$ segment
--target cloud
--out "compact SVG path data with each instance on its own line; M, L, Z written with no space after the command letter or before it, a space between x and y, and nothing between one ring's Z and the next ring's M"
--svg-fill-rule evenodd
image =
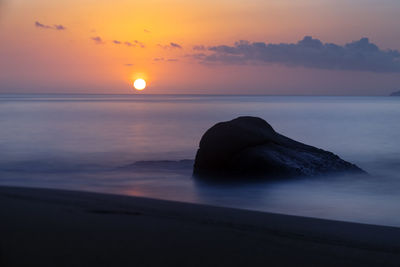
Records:
M174 48L182 49L182 46L176 43L172 42L171 41L170 45L173 49Z
M166 59L162 57L156 57L158 58L154 58L153 61L159 62L163 61L170 62L175 62L179 61L178 59L174 58Z
M202 62L205 61L208 55L204 53L195 53L193 54L186 54L185 57L190 57L197 60Z
M66 30L66 28L62 25L54 25L55 29L58 30Z
M46 29L58 30L59 31L66 30L66 27L60 24L56 24L52 26L43 24L37 21L35 21L34 25L39 28Z
M131 63L128 63L124 64L124 66L131 66L135 65Z
M145 46L144 43L140 42L136 40L132 41L134 42L123 41L115 40L110 41L114 44L118 45L122 45L122 44L129 47L133 47L140 46L142 48L146 47ZM103 44L105 43L101 37L97 36L98 37L92 37L91 40L98 44Z
M40 22L36 21L35 24L35 26L41 28L50 29L51 27L47 25L41 24Z
M281 64L292 67L299 67L334 70L347 70L377 72L400 72L400 52L396 50L382 50L376 45L370 42L368 38L361 38L360 40L351 42L344 45L339 45L331 43L322 43L320 40L308 36L296 43L284 43L276 44L260 42L239 41L232 46L226 45L212 46L207 48L205 53L201 53L193 54L191 57L203 63L242 64L270 64L272 63Z
M146 33L150 33L152 32L146 29L144 29L144 32Z
M134 42L124 42L125 45L129 47L133 47L140 46L142 48L146 47L145 46L144 43L140 42L136 40L132 41Z
M93 40L96 44L104 44L104 42L100 36L95 36L97 37L92 37L89 39Z
M145 47L144 43L140 42L135 40L135 41L137 44L138 45L142 48L146 48Z
M200 51L204 51L208 49L203 45L196 45L192 47L193 50Z
M177 43L171 42L169 43L171 44L165 45L158 44L158 46L164 49L182 49L182 46Z

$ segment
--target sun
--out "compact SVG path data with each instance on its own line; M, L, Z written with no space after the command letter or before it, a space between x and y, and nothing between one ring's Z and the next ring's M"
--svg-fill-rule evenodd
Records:
M146 85L146 81L144 79L138 78L140 79L136 79L134 82L134 84L133 84L135 89L137 90L141 90L145 89Z

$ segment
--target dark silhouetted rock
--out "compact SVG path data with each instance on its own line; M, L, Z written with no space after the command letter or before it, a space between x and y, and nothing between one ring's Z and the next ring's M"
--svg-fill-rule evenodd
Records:
M311 176L339 172L346 172L365 173L359 167L343 160L336 155L330 152L297 142L278 133L263 119L255 117L240 117L230 121L218 123L205 132L201 140L194 164L194 175L218 176L216 177L252 175L270 178L301 176Z

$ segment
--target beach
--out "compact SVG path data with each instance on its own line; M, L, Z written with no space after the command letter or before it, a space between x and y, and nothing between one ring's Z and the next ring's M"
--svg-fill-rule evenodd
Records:
M11 187L0 187L0 266L7 266L398 266L400 262L400 228L334 221L210 206L144 198L73 191Z

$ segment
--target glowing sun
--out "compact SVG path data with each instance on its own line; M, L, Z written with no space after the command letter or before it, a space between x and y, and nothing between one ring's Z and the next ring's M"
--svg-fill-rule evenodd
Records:
M141 79L137 79L133 82L135 83L133 84L135 89L137 90L141 90L145 89L146 85L146 81L145 80L140 78Z

